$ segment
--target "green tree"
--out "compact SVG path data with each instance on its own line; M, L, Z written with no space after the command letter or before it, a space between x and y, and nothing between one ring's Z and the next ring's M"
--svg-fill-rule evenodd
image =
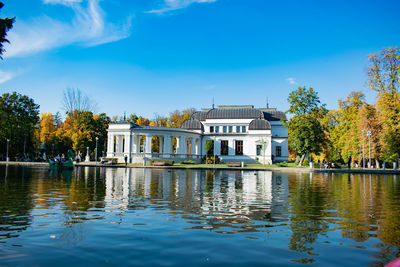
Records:
M7 33L13 26L13 24L15 20L15 18L7 18L1 19L0 17L0 59L3 59L2 56L5 51L4 47L4 43L9 43L8 39L6 39ZM0 11L4 5L1 1L0 4Z
M136 123L139 118L136 114L131 114L127 119L128 122Z
M10 155L17 155L21 156L24 152L28 152L29 148L32 148L32 140L35 127L39 120L39 106L34 101L34 100L25 95L22 95L15 92L3 94L0 98L0 142L1 144L0 149L4 154L6 140L9 139L11 143Z
M205 149L207 157L208 156L212 156L214 152L214 141L212 140L207 140L205 144Z
M322 118L326 115L327 111L324 105L321 105L317 92L313 90L313 88L306 89L305 87L298 87L298 89L290 93L288 99L290 106L288 112L294 115L286 124L289 134L289 147L302 157L298 165L301 166L306 155L310 155L312 153L318 154L322 151L322 147L326 144L326 138L322 123L321 122Z

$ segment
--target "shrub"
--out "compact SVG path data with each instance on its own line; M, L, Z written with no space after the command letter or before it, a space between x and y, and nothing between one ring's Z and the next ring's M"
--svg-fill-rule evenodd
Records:
M181 161L180 164L194 164L197 162L190 160L186 160L188 161Z
M281 167L287 167L288 165L289 164L285 161L277 163L278 166Z
M202 162L208 164L213 164L214 162L214 157L212 156L205 156L202 158ZM217 164L221 162L221 160L216 154L215 159L215 163Z

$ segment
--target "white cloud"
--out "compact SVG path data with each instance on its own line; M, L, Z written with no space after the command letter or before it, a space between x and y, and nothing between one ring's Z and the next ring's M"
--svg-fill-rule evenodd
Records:
M296 79L291 77L286 79L290 84L297 84L296 80L294 80Z
M23 56L55 48L73 44L79 44L85 46L93 46L105 43L121 40L130 36L131 21L132 17L128 17L127 20L119 25L107 22L103 11L99 5L99 0L42 0L46 4L59 4L64 5L72 9L75 14L74 18L69 22L54 19L48 16L42 16L27 22L17 20L13 29L8 34L8 38L10 42L6 49L5 57L12 57Z
M154 9L147 12L148 13L154 13L161 14L170 11L181 9L186 7L194 3L210 3L218 1L216 0L164 0L164 5L162 8L158 9Z
M10 72L5 72L0 70L0 84L7 82L7 81L12 79L15 75L14 73Z

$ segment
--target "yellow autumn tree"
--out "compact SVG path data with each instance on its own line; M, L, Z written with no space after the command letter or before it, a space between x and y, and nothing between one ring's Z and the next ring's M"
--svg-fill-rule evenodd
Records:
M136 124L138 124L140 126L149 126L150 122L147 118L144 118L141 116L137 119Z
M56 127L53 114L49 113L42 113L41 116L39 130L39 138L41 143L46 143L48 144L53 142L55 133L56 131Z

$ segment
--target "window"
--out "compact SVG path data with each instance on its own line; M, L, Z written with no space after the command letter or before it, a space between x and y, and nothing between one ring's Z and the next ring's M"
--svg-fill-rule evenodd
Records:
M227 131L227 126L223 126L223 133L226 133Z
M262 147L262 145L256 145L256 155L259 156L261 155Z
M228 155L228 141L226 140L222 140L221 143L221 155Z
M242 132L245 133L246 131L246 126L242 126Z
M213 133L214 131L214 126L210 126L210 132Z
M229 133L232 133L233 131L233 127L231 126L229 126Z
M236 132L239 133L240 131L240 126L236 126Z
M235 143L235 155L243 155L243 141L241 140L236 140Z
M215 126L215 132L218 133L219 133L219 126Z
M281 157L281 146L276 146L276 157Z

